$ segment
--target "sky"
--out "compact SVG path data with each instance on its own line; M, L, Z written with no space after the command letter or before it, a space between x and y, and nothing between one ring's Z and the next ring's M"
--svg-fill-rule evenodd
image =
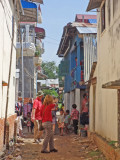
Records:
M68 24L67 23L75 21L75 18L76 14L94 14L92 13L87 13L85 12L88 4L89 2L89 0L44 0L44 5L41 5L42 17L42 24L40 24L40 27L44 28L46 33L46 36L44 40L43 39L45 51L43 55L42 56L43 61L55 61L57 65L60 63L61 59L57 55L56 56L59 45L63 31L63 27Z

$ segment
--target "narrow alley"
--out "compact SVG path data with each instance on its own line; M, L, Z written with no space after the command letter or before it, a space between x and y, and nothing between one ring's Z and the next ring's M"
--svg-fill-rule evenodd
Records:
M0 0L0 160L120 160L120 0Z

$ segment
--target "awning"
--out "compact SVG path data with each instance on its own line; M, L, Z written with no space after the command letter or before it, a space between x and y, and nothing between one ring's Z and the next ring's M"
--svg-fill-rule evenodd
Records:
M111 81L102 85L102 88L109 89L120 89L120 80L114 80L116 81Z
M76 27L79 33L86 34L95 33L96 35L97 31L97 28L95 27Z
M37 37L41 39L44 39L45 37L45 30L43 28L35 27L35 32Z
M20 22L37 22L37 5L33 3L25 1L26 0L21 0L22 6L24 10L24 15L21 15L20 18Z
M103 0L90 0L86 11L89 11L93 9L98 8L100 7Z

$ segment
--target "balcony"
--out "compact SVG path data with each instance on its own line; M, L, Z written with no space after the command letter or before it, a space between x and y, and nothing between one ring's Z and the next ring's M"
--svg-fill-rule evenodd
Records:
M34 41L33 36L28 36L28 39L26 43L25 38L24 36L23 40L24 38L23 43L23 56L34 56L36 49ZM17 56L16 54L17 58L21 57L21 44L19 38L17 44L16 42Z
M38 67L36 66L41 66L42 64L42 58L40 57L35 57L33 58L34 64L34 66Z
M80 81L84 81L84 71L83 66L78 66L74 68L71 70L71 88L70 86L71 90L74 90L76 88L80 88L79 83Z

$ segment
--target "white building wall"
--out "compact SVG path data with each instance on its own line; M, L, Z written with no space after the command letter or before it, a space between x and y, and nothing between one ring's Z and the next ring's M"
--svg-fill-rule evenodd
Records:
M12 28L12 12L9 1L5 0L3 2L2 0L3 6L2 6L0 2L0 46L1 50L0 55L0 117L3 118L5 117L6 99L7 95L7 87L2 87L2 81L4 81L8 83L8 79L9 69L10 60L11 46ZM11 74L10 83L9 97L8 110L8 116L13 115L15 110L15 80L16 62L16 48L15 50L16 42L16 24L15 26L14 45L13 49L12 62ZM3 8L4 5L4 10Z
M120 1L117 1L111 0L110 7L110 23L108 20L109 13L108 12L108 1L110 0L106 0L106 13L106 19L105 17L106 22L106 26L105 30L101 33L101 20L100 15L102 14L98 12L98 35L97 39L98 43L98 52L97 71L97 75L96 96L96 132L107 139L111 140L118 141L118 99L117 90L115 89L104 89L103 90L102 85L111 81L119 80L120 78L120 27L120 9L119 11L120 5ZM113 3L116 4L116 9L113 17Z

